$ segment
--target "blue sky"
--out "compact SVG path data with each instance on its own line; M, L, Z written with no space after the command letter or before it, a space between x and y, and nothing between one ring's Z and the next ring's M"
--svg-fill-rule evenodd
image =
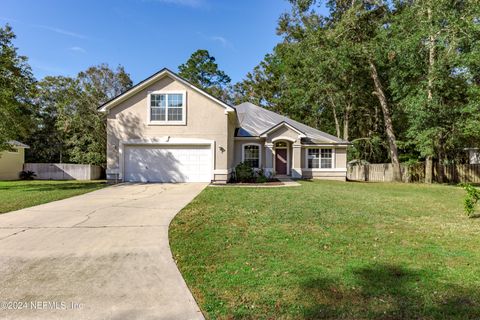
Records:
M113 67L121 63L131 75L135 84L165 66L176 71L178 65L186 61L192 52L200 48L209 50L216 59L220 67L229 74L234 82L240 81L246 73L253 69L280 39L275 32L279 16L290 9L289 2L281 0L116 0L77 1L53 0L32 1L18 0L2 0L0 15L0 24L10 23L17 37L15 43L21 54L28 56L30 64L36 77L40 79L47 75L74 75L90 66L105 62Z

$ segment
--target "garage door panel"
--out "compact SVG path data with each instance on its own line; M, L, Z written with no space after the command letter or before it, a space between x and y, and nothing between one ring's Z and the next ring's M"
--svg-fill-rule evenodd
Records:
M201 147L197 146L187 147L184 146L174 147L132 146L126 147L124 164L125 170L125 181L154 182L207 182L211 181L212 171L212 161L211 150L209 146Z

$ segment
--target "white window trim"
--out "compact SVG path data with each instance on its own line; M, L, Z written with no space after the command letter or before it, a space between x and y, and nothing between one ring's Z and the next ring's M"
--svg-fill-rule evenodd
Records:
M305 149L305 168L303 168L303 170L310 171L335 171L340 169L336 167L336 148L332 147L324 147L318 146L312 147L314 146L306 148ZM309 168L308 165L308 150L311 149L319 149L319 166L321 162L321 149L331 149L332 151L332 167L330 168Z
M242 162L246 161L245 160L245 147L248 146L257 146L259 149L259 167L253 169L258 169L262 168L262 149L261 144L255 143L246 143L242 144Z
M159 90L157 91L149 91L147 97L147 115L148 119L147 121L148 125L186 125L187 107L187 95L185 90ZM168 121L168 96L166 101L165 120L163 121L151 121L151 94L164 94L168 95L175 94L181 94L183 103L182 114L182 121Z
M293 138L285 136L278 136L280 137L276 137L272 139L272 141L273 143L280 142L283 140L291 142L291 143L295 143L296 140Z

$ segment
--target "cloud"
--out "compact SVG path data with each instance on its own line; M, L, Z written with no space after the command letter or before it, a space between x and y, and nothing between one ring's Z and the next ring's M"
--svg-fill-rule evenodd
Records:
M209 41L219 43L222 47L234 50L234 47L232 43L226 38L218 35L208 36L200 32L197 32L198 35L202 38Z
M211 41L219 42L222 46L226 47L231 45L230 44L229 41L225 38L221 36L213 36L209 37Z
M204 4L204 0L144 0L146 1L162 3L167 4L196 8L202 7L205 3Z
M81 34L67 30L55 27L41 24L35 24L25 23L16 19L4 17L0 17L0 21L1 20L9 22L13 22L28 26L33 28L47 30L56 33L80 39L88 39L88 37L82 34Z
M70 47L69 50L72 51L81 53L85 53L87 52L84 48L77 46L72 46L74 47Z
M32 27L34 27L47 30L60 34L76 38L83 39L87 39L88 37L84 35L73 32L63 29L50 26L44 25L33 24Z

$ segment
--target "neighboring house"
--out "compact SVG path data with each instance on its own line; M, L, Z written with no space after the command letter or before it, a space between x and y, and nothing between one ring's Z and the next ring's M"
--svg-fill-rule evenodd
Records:
M24 160L25 156L25 150L28 146L17 141L11 141L9 142L13 149L14 150L0 152L0 180L15 180L19 179L19 174L23 169Z
M346 180L346 152L349 142L343 140L249 103L244 103L233 107L215 98L167 69L163 69L132 88L101 106L99 110L107 113L107 179L119 181L162 182L227 182L237 164L241 162L248 162L253 168L263 169L267 174L288 175L294 178L317 178Z

